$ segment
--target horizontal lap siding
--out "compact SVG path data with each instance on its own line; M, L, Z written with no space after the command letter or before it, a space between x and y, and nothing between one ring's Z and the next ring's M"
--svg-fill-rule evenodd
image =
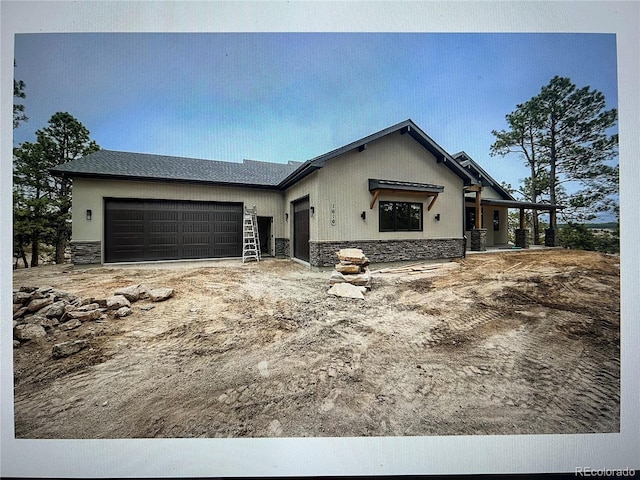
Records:
M105 241L106 247L105 262L237 257L241 255L241 244L242 204L235 203L173 201L136 200L106 199L105 204Z

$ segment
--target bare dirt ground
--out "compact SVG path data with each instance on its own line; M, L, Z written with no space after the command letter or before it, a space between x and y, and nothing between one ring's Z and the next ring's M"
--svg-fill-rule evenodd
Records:
M111 295L116 288L138 283L175 289L175 296L144 312L145 300L132 304L133 316L101 322L88 321L70 332L55 330L45 340L28 342L13 350L15 381L15 431L18 438L237 437L370 436L619 432L620 353L619 342L619 257L586 252L551 250L474 255L421 272L375 273L373 287L363 301L327 297L329 271L315 272L285 259L243 265L239 262L86 268L57 266L15 271L13 287L48 285L83 296ZM56 360L51 357L52 344L80 338L88 339L89 347L70 357Z

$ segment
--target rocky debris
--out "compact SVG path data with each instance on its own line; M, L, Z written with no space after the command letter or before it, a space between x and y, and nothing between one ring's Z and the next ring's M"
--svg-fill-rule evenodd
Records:
M54 345L52 351L52 356L55 358L61 358L66 357L78 352L88 346L86 340L76 340L74 341L70 341L57 344Z
M78 319L73 319L68 321L61 324L60 325L60 329L68 331L77 328L82 325L82 322Z
M32 300L26 307L28 312L35 312L41 309L46 306L53 304L54 300L53 296L49 296L44 298L36 298Z
M116 290L113 294L117 296L120 295L124 296L127 300L131 302L137 302L140 298L140 285L133 285L125 287Z
M120 308L114 313L114 316L119 318L131 315L133 313L131 308L124 306Z
M371 274L368 267L370 261L360 249L348 248L350 249L342 249L336 253L339 261L332 273L329 281L330 285L336 285L345 283L360 287L365 287L367 291L371 289Z
M33 324L18 324L14 329L14 338L18 340L23 341L33 340L46 337L46 333L45 329L41 325Z
M13 320L14 348L20 347L20 343L43 338L52 338L47 336L53 328L62 331L68 331L75 330L87 321L96 321L100 322L110 317L121 318L132 314L131 302L148 297L155 302L163 301L173 296L174 292L172 288L160 288L151 290L146 285L131 285L117 290L112 297L88 297L82 298L72 293L56 289L50 286L23 286L13 290ZM85 344L80 349L76 345L69 349L64 347L63 351L68 353L61 353L57 358L73 354L86 346L84 339ZM153 305L143 305L140 310L150 310Z
M106 299L106 308L110 310L117 310L122 307L130 307L130 303L125 296L121 295L115 295Z
M67 304L64 300L59 300L44 308L38 313L49 318L60 318L65 312L65 307Z
M349 283L337 283L330 287L328 294L331 295L344 298L360 299L364 300L364 292L366 291L366 287L362 286L356 286Z
M174 291L170 288L160 288L154 289L149 291L148 294L151 301L155 302L159 302L164 301L168 299L173 296Z

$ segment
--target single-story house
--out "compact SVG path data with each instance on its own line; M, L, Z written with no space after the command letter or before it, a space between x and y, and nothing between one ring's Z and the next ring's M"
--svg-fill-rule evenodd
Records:
M346 247L361 248L373 262L454 258L464 256L466 249L483 250L488 246L507 244L508 208L520 208L521 224L516 240L522 248L529 246L523 220L524 209L555 211L558 206L518 202L463 151L451 156L412 121L408 120L304 162L274 163L249 160L238 163L102 150L52 169L52 174L72 179L72 260L77 264L241 257L242 253L242 226L244 209L256 207L262 254L289 257L316 266L334 265L336 250Z

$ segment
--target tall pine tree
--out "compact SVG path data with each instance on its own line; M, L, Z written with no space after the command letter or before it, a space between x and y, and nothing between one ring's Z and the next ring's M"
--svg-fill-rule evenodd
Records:
M610 211L617 214L617 203L613 197L618 191L618 168L614 161L617 155L618 135L609 133L617 123L617 109L606 110L606 101L602 93L587 86L579 89L567 78L556 76L535 96L523 104L517 105L516 110L506 116L509 130L493 131L496 140L490 149L493 155L505 155L516 152L521 154L530 168L530 177L525 183L525 188L530 191L530 200L535 201L543 194L548 195L548 202L554 205L562 201L568 208L562 212L566 220L581 221L593 219L597 213ZM551 217L551 226L555 228L555 217ZM564 184L571 184L575 188L566 188Z
M26 142L14 150L14 208L15 220L14 229L15 235L29 236L32 248L32 257L31 266L38 266L39 243L47 243L55 246L55 263L64 263L64 255L71 233L71 183L69 179L53 177L49 172L51 168L99 150L99 146L90 139L90 134L84 125L67 112L58 112L52 116L47 127L36 131L37 143Z

